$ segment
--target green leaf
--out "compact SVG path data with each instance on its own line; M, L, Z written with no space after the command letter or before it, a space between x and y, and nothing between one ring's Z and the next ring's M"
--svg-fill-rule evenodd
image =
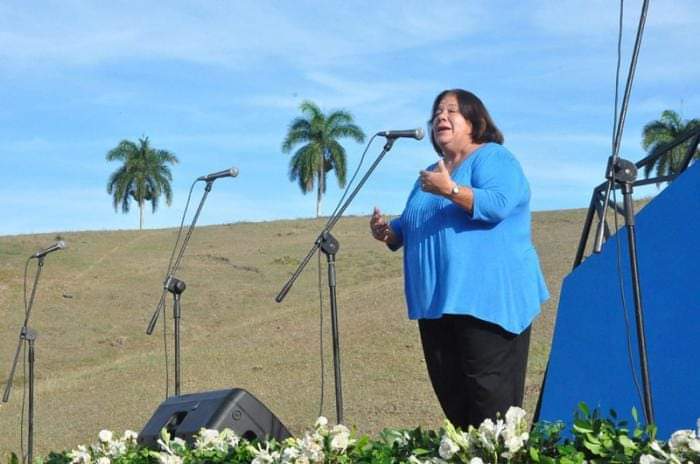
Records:
M614 442L611 437L607 436L604 436L601 441L603 446L607 449L612 449L614 446Z
M161 429L160 437L163 441L166 444L170 442L170 435L167 429L165 427Z
M635 449L637 448L637 444L631 440L628 436L624 435L620 435L619 440L620 444L625 448L631 448Z
M581 433L579 434L593 433L594 430L588 425L588 422L578 420L574 422L573 428L574 432Z
M591 413L590 414L590 410L588 407L584 402L580 402L578 405L579 410L580 410L584 413L586 417L590 417Z
M655 439L657 432L657 426L654 424L648 424L647 427L649 438L650 441L656 440Z
M593 454L601 456L603 448L598 444L593 443L586 441L583 443L585 448L592 452Z

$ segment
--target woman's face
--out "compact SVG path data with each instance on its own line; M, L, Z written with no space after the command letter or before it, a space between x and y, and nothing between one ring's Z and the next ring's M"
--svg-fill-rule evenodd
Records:
M433 116L432 123L432 128L435 140L443 151L451 151L458 152L472 144L472 126L470 122L464 118L459 109L459 103L455 94L446 94L440 101Z

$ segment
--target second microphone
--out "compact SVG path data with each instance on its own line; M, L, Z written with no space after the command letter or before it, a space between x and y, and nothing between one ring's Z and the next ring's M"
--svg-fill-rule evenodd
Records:
M236 167L232 167L232 168L225 170L217 172L197 178L197 181L204 181L208 182L213 181L220 178L227 177L237 177L239 172L239 171Z

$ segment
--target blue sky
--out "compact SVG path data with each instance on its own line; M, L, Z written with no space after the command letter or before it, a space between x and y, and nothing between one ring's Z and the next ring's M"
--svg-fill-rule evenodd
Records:
M22 1L0 0L0 223L0 235L75 230L138 228L138 208L127 215L115 213L105 187L108 177L118 164L105 162L105 154L121 140L148 136L155 147L173 151L182 162L173 168L174 202L145 217L145 227L177 227L191 182L199 176L236 165L240 177L217 180L200 219L200 224L310 217L315 213L315 196L303 194L288 179L288 158L279 147L302 99L312 99L326 111L343 108L351 112L368 135L386 129L424 128L434 95L446 88L463 87L479 95L506 136L506 145L520 160L531 182L533 210L586 207L593 187L602 181L605 162L610 153L619 2L611 0L519 1L258 1L158 2ZM700 117L700 66L696 47L700 16L694 0L653 0L651 4L622 146L622 155L635 161L643 155L639 142L643 125L671 107L687 118ZM388 213L399 213L419 170L436 160L429 141L399 140L346 213L368 214L375 203ZM625 1L622 84L626 76L642 0ZM341 193L333 178L322 210L329 215ZM350 172L357 166L363 146L347 140ZM380 138L368 149L369 162L382 150ZM201 184L193 196L196 202L201 195Z

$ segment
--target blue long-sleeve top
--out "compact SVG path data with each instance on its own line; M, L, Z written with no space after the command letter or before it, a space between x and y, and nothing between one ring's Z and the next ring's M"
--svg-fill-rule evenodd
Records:
M404 249L404 283L409 319L434 319L446 314L469 315L498 325L512 333L519 333L529 326L540 310L540 305L549 295L540 267L539 260L531 240L530 189L519 163L511 153L499 144L489 143L480 147L457 166L450 175L457 184L472 188L474 195L473 210L471 214L447 198L422 191L418 182L414 185L401 216L391 221L390 225L400 244ZM434 170L435 163L427 169Z

